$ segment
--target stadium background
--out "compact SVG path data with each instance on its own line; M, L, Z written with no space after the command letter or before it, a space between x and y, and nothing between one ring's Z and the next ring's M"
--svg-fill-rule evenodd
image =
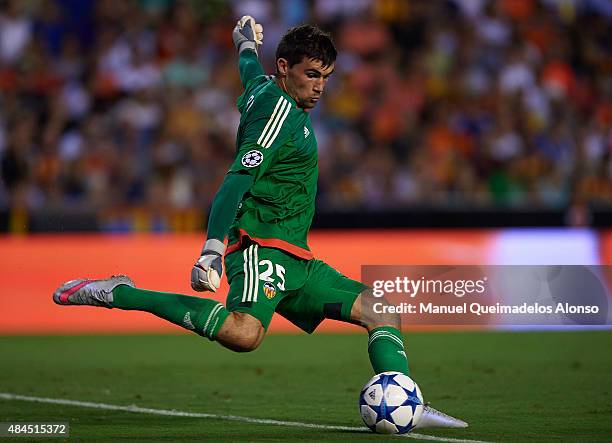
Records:
M2 176L0 187L0 228L10 231L200 231L205 224L208 207L233 155L238 114L233 103L241 91L230 32L236 17L249 12L264 24L266 40L260 55L267 72L273 72L275 47L286 27L313 20L334 34L340 55L324 101L311 113L321 149L317 227L571 225L609 227L612 201L612 101L610 29L611 4L601 0L485 0L421 1L388 0L188 1L150 0L117 2L85 0L29 1L0 1L0 152Z

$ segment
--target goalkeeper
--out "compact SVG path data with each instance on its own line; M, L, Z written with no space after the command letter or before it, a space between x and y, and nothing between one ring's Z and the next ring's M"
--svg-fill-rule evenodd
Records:
M102 280L73 280L62 285L54 294L55 303L66 305L91 305L149 312L238 352L253 351L261 344L275 311L309 334L326 318L362 325L369 333L368 353L375 374L390 370L410 374L397 314L374 314L372 292L364 284L346 277L324 262L314 258L306 241L314 213L318 170L317 144L309 113L316 106L334 69L337 52L329 35L314 26L304 25L287 30L276 49L276 75L265 75L256 53L263 40L263 29L252 17L244 16L233 29L233 39L238 52L240 76L244 91L236 103L241 115L237 136L235 159L214 199L208 223L208 237L191 274L191 287L197 291L217 291L223 271L223 259L230 288L225 305L211 299L151 291L134 287L134 283L124 275Z

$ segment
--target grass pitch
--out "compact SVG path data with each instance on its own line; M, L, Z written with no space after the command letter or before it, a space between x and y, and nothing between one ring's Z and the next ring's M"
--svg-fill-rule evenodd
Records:
M262 418L329 425L362 426L356 405L359 390L372 374L366 354L367 335L271 335L256 352L237 355L194 335L126 336L0 337L0 392L119 405ZM470 428L463 430L425 430L417 432L443 438L494 441L611 441L612 425L612 331L501 333L497 332L407 333L405 339L413 373L427 400L437 408L470 422ZM70 421L70 441L171 441L383 441L393 437L344 430L309 429L202 418L164 416L0 399L0 421Z

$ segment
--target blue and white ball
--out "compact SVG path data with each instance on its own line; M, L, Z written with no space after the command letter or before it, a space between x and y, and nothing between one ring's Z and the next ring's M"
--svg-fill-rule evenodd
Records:
M424 400L420 390L416 383L409 377L399 372L385 372L376 375L368 381L361 392L359 399L360 414L365 424L374 432L386 434L401 434L409 432L417 425L423 411Z

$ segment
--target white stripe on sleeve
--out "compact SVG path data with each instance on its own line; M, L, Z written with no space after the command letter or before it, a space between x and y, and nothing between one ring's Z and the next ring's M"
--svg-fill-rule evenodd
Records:
M256 144L263 146L264 140L267 136L273 129L275 123L282 114L278 111L283 107L286 100L282 95L278 100L272 114L262 132Z
M272 145L278 134L291 108L291 104L285 100L285 101L279 112L276 120L263 141L262 145L266 150Z

